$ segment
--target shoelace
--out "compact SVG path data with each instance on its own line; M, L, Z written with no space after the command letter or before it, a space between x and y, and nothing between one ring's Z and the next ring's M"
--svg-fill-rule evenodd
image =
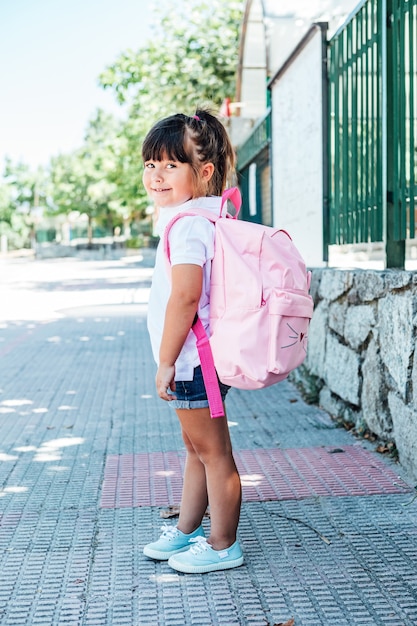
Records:
M178 533L177 527L175 526L169 525L165 523L161 528L162 532L162 536L166 537L168 539L172 539L176 537Z
M210 549L212 547L208 543L206 538L202 536L199 536L194 538L190 539L190 543L194 543L194 545L190 548L190 552L194 554L197 554L202 553Z

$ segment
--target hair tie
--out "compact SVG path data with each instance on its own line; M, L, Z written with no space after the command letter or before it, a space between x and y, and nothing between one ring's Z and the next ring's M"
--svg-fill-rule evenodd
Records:
M193 118L194 119L198 121L201 121L199 116L197 115L194 115L192 116Z

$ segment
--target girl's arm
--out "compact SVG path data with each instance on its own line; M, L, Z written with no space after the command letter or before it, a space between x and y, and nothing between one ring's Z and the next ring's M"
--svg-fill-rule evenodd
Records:
M173 266L171 270L171 293L167 306L159 357L159 365L156 377L156 386L159 397L165 400L171 400L176 398L168 393L168 389L175 392L175 364L190 330L197 311L202 289L203 275L202 267L192 264L179 264Z

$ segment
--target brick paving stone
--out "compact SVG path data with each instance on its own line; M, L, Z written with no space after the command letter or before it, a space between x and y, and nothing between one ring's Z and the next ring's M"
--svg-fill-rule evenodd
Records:
M235 450L235 459L241 476L243 501L300 499L315 496L333 496L385 494L410 492L411 488L371 452L344 445L335 456L331 447L276 450ZM184 454L170 451L165 453L111 455L107 457L101 495L101 507L106 508L130 508L136 506L174 505L180 503Z
M182 441L175 413L157 398L153 389L154 371L146 329L146 300L153 252L144 259L99 261L61 260L50 262L0 262L0 287L2 295L0 334L0 624L24 626L168 626L194 624L202 626L271 626L295 618L295 626L414 625L417 621L417 501L410 505L413 483L393 460L377 455L371 442L355 439L318 408L304 403L297 389L287 382L260 392L230 391L228 415L234 447L246 489L238 535L247 560L239 569L199 576L180 575L165 564L147 560L141 552L144 544L160 535L161 508L180 500L180 482L174 488L164 475L156 492L153 472L181 471ZM123 506L116 507L114 496L105 487L114 470L113 492L125 480ZM132 496L146 498L152 488L159 499L134 502ZM12 307L22 316L9 320L4 313Z

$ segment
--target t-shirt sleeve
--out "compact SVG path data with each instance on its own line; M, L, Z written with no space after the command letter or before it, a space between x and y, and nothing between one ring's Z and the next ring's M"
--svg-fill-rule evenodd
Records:
M186 264L195 264L202 267L207 261L213 258L214 252L214 226L208 219L198 216L184 216L175 223L172 227L169 234L171 261L171 265Z

